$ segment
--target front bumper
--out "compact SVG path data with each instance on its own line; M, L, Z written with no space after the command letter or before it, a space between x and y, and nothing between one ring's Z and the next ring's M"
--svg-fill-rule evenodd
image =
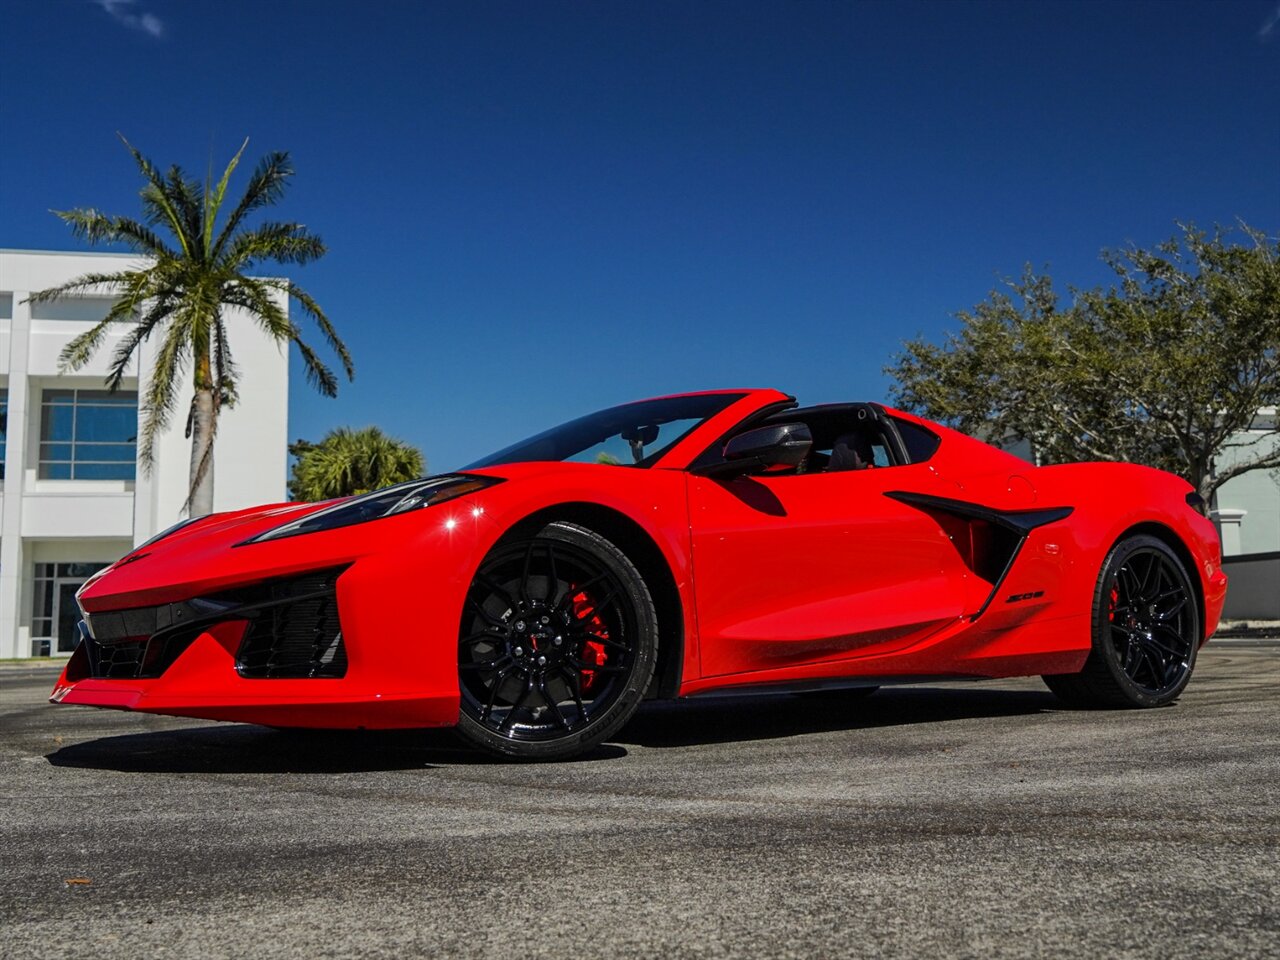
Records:
M425 693L415 690L396 690L363 682L359 676L339 679L267 680L246 678L237 673L235 653L241 640L244 624L223 624L199 633L163 675L156 678L73 678L83 649L77 651L49 698L54 703L85 705L167 715L262 724L271 726L346 729L380 729L451 726L458 721L458 698L456 692Z
M485 542L456 526L442 534L439 523L426 530L410 516L379 522L377 529L315 535L239 549L190 542L110 569L80 596L92 635L74 654L50 696L51 702L288 727L389 729L456 725L458 718L456 639L469 572ZM316 581L328 577L332 608L326 608Z

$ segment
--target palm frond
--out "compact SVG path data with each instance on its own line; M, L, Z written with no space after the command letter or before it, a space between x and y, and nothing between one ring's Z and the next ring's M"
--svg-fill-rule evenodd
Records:
M169 327L155 360L146 393L145 413L139 437L139 459L143 463L145 471L149 472L154 462L154 447L157 436L167 427L176 403L175 388L180 380L191 345L185 324L173 323Z
M227 187L232 174L237 167L242 156L249 143L247 136L241 146L229 162L216 186L212 190L206 189L205 196L203 223L204 229L202 246L207 255L212 254L214 230L217 216L224 201Z
M85 365L91 358L111 330L112 324L132 322L135 320L135 311L141 297L136 295L123 297L113 305L105 317L91 328L65 344L59 355L59 367L62 372L74 371Z
M338 382L336 377L327 365L322 362L309 345L301 338L300 332L295 325L292 340L298 347L304 361L305 373L308 382L326 396L333 397L337 395L338 389Z
M134 283L136 277L146 275L148 271L127 270L113 273L96 273L86 274L66 283L30 294L23 302L31 304L47 303L78 294L85 293L104 295L110 295L118 293L120 287L129 287Z
M173 312L177 304L176 295L171 291L165 291L158 296L136 325L125 336L117 346L109 366L106 384L108 390L114 392L119 388L128 372L129 365L137 348L147 339L159 324Z
M289 320L285 311L272 297L265 281L254 278L239 277L223 294L224 302L242 308L251 315L261 329L278 342L292 341L296 328Z
M83 239L91 245L107 242L123 242L136 252L157 257L173 257L173 251L148 227L129 218L121 217L111 217L93 208L77 208L71 210L51 212L70 225L74 237Z
M265 223L252 231L245 231L236 236L223 259L227 267L248 269L257 261L266 260L303 265L324 255L328 251L319 237L308 233L305 226L293 223Z
M173 165L169 170L165 179L165 193L181 218L184 238L187 238L189 254L193 259L200 260L204 258L205 250L200 242L204 232L202 220L203 203L200 197L200 186L197 182L186 177L180 167Z
M164 179L155 166L127 141L123 134L117 134L134 158L148 184L140 193L149 223L166 222L181 247L184 254L191 256L191 244L183 229L183 221L166 192Z
M316 301L302 288L292 281L268 279L261 282L288 293L314 321L330 347L337 354L341 361L348 380L354 380L354 365L346 345L337 334L336 330Z
M234 236L245 217L256 209L276 203L283 194L286 182L294 173L288 154L283 152L272 152L262 159L253 173L243 195L224 225L212 253L214 258L220 257Z

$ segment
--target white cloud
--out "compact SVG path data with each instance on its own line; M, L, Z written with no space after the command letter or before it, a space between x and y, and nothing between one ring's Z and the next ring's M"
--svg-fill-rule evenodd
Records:
M134 12L134 5L137 0L93 0L118 22L127 28L139 30L157 38L163 36L165 28L163 22L153 14L145 12Z
M1259 39L1265 41L1269 40L1280 24L1280 4L1275 9L1263 24L1259 31L1258 35Z

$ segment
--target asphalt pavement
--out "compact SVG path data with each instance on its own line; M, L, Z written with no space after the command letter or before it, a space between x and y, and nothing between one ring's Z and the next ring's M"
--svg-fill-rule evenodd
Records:
M424 956L553 958L624 957L1280 957L1280 644L1226 643L1208 646L1180 704L1152 712L1065 710L1035 679L883 690L868 699L779 697L648 705L618 738L581 762L516 766L488 761L458 748L447 733L293 734L252 726L177 720L46 704L53 670L0 669L0 957L193 958Z

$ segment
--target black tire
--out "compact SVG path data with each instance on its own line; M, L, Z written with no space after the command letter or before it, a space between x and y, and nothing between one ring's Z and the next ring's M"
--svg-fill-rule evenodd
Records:
M497 756L525 760L563 759L581 754L617 732L634 713L654 674L658 644L657 617L652 597L638 570L616 545L592 531L570 523L554 522L532 535L501 541L483 561L469 589L459 633L460 720L457 729L465 742Z
M1191 677L1201 639L1201 625L1195 591L1185 566L1169 546L1157 538L1140 534L1121 541L1110 551L1103 565L1094 594L1092 613L1092 649L1081 673L1043 676L1043 680L1053 693L1070 704L1092 707L1147 708L1168 705L1179 697Z

